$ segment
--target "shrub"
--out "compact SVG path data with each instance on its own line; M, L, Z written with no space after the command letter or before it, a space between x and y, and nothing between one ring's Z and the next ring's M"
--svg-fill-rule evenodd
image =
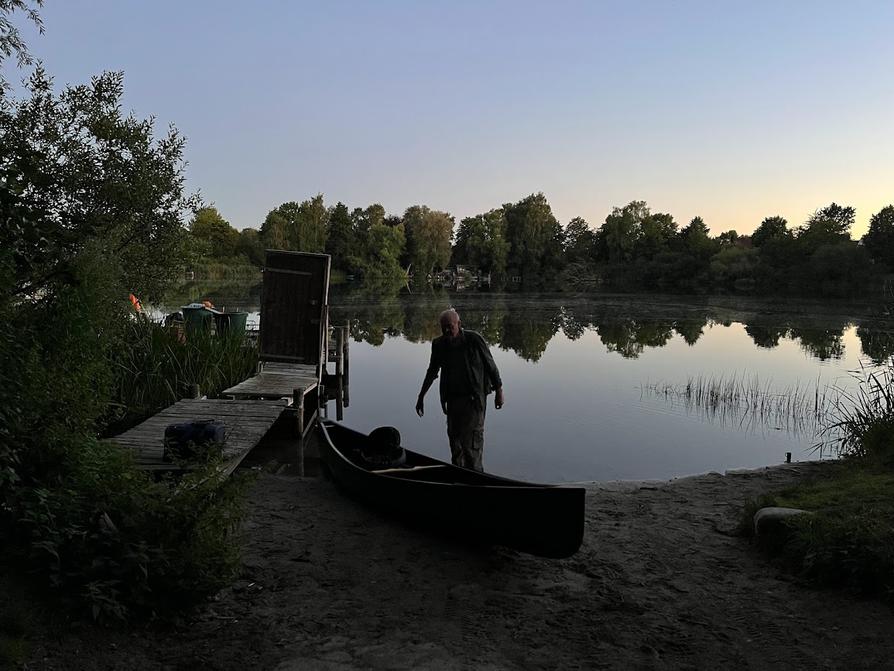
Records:
M238 561L238 547L232 537L241 516L245 478L221 476L220 454L180 479L156 480L134 467L128 451L93 438L100 417L115 392L133 417L132 398L151 399L162 407L180 397L154 393L145 386L185 379L184 370L200 383L221 385L254 365L254 351L243 352L241 339L195 339L179 344L160 325L129 320L105 302L98 280L62 289L51 303L26 303L0 311L0 337L11 346L2 353L0 377L11 384L2 388L4 416L0 454L0 542L31 576L34 584L60 590L75 609L85 606L95 617L114 618L157 614L193 603L227 582ZM167 375L172 369L181 371L180 377ZM124 355L132 367L120 365ZM121 399L122 389L132 395ZM82 277L91 277L85 266Z
M95 438L110 420L132 419L178 399L183 380L213 388L241 376L254 355L223 339L202 349L196 338L180 349L153 325L134 321L126 299L130 291L148 300L160 297L183 263L186 235L181 216L198 201L184 192L183 140L174 129L156 140L152 121L122 116L123 74L107 73L55 95L51 79L38 67L27 84L27 99L5 98L0 106L0 221L0 381L0 544L6 558L31 575L35 586L59 589L78 608L86 604L96 617L121 618L184 606L219 586L231 575L238 558L232 535L241 516L244 477L224 478L219 457L181 477L157 481L135 468L127 452ZM174 390L166 396L156 389L166 385Z
M232 540L241 518L243 494L249 479L242 475L226 477L219 458L177 479L153 480L151 476L134 468L128 452L111 443L89 441L69 451L68 484L64 487L30 487L18 498L14 534L19 560L25 560L33 577L65 595L75 608L84 603L96 618L124 619L131 616L159 615L188 606L223 586L233 575L239 560L239 545Z

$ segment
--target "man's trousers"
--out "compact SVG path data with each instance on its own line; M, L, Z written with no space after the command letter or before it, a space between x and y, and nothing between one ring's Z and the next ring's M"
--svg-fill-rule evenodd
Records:
M482 459L483 455L485 408L478 408L476 403L470 398L455 398L447 400L447 422L448 434L453 464L478 471L483 471Z

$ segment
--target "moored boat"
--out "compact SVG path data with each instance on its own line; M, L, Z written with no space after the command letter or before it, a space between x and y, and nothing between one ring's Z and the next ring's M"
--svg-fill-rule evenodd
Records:
M579 549L583 537L585 490L581 488L523 482L462 468L403 448L398 458L392 454L390 462L372 458L378 448L368 435L326 419L322 424L321 458L330 476L346 492L378 508L424 524L428 528L438 528L467 537L509 547L535 555L558 558L571 556Z

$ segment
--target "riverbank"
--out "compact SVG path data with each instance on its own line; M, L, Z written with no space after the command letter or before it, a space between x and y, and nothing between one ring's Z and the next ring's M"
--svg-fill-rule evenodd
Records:
M633 669L884 669L894 654L894 614L883 603L858 600L842 592L812 590L779 573L744 539L730 535L746 499L820 472L825 463L800 463L750 471L703 475L666 482L598 483L588 486L586 536L581 550L569 560L545 560L498 548L469 547L404 527L342 497L328 481L262 474L251 492L244 567L240 580L181 625L165 631L154 628L126 633L84 626L32 643L31 669L349 669L580 668Z

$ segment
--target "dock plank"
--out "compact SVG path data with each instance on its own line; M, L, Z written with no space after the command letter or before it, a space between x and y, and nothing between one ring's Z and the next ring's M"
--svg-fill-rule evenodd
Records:
M163 460L164 444L164 430L170 424L194 420L219 420L226 426L226 440L223 450L224 457L228 462L228 470L234 469L243 458L261 439L287 407L283 400L183 399L127 431L108 440L131 451L138 466L154 470L173 467Z
M301 389L310 390L319 384L316 365L290 364L286 365L267 363L260 373L238 384L223 391L223 395L239 398L263 397L291 397L295 389Z

